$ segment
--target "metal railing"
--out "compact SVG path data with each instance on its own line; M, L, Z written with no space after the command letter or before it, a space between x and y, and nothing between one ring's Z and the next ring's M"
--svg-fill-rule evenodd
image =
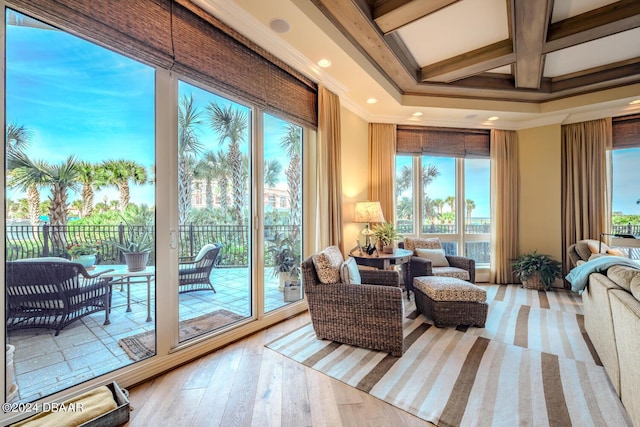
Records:
M54 226L46 224L34 227L29 225L14 225L6 226L6 257L8 261L20 259L53 256L68 258L67 248L74 244L84 242L101 242L97 257L99 264L120 264L125 262L119 248L110 243L123 243L129 230L140 233L146 226L108 225ZM249 235L247 226L227 225L181 225L179 229L179 256L195 256L204 244L219 242L222 247L216 263L217 267L247 267L249 259ZM265 225L265 237L268 241L277 235L282 236L299 232L299 226L291 225ZM153 265L155 261L155 250L152 250L149 263ZM266 259L267 265L272 265L272 260ZM155 233L152 226L148 231Z

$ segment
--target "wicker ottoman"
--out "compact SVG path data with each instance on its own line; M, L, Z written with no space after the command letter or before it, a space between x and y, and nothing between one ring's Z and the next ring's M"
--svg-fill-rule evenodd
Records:
M465 325L483 327L485 326L488 309L485 290L468 282L452 277L424 276L414 278L414 291L417 310L433 320L436 327Z

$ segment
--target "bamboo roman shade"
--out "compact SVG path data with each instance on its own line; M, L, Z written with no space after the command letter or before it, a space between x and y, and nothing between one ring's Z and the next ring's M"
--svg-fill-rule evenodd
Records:
M8 0L8 6L87 39L151 65L175 71L222 92L232 95L249 104L255 105L284 118L312 128L317 128L317 85L263 49L187 0L96 0L88 1L66 0Z
M640 147L640 114L617 117L612 119L612 143L613 149L620 149Z
M482 129L447 128L419 126L397 125L397 153L402 154L456 157L490 157L490 131Z

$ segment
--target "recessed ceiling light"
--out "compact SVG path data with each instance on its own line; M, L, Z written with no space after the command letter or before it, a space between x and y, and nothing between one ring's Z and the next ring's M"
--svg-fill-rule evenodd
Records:
M638 100L634 100L629 103L632 105L636 105L640 104L640 99L636 99Z
M290 29L290 25L286 20L279 18L275 18L270 21L270 27L274 32L279 33L287 33Z
M325 68L329 67L331 65L331 61L327 59L320 59L317 63L320 67Z
M365 101L369 104L374 104L378 102L379 101L375 98L370 98Z
M418 111L416 113L415 111L412 115L415 117L419 117L423 115L423 113Z
M497 120L500 118L497 116L493 116L491 117L490 117L486 120L493 121Z

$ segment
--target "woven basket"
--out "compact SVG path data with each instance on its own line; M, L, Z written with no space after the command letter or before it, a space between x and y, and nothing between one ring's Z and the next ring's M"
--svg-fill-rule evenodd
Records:
M545 290L546 288L542 281L540 275L537 273L532 274L527 280L522 280L522 284L524 288L529 289L541 290Z

